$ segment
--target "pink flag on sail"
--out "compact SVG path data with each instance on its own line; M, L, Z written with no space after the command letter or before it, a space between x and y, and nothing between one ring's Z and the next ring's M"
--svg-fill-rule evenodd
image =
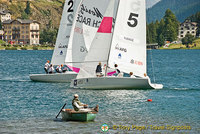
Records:
M111 17L104 17L97 32L102 33L111 33L112 27L112 22L113 18Z
M110 76L111 76L117 72L115 71L111 72L108 72L107 75Z
M80 71L80 68L78 68L67 65L71 70L77 73Z

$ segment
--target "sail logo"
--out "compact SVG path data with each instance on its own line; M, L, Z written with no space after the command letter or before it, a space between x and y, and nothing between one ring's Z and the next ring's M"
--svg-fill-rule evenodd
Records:
M131 59L130 63L133 64L141 66L143 66L143 62L132 59Z
M68 48L68 46L66 45L61 45L61 44L57 47L60 48Z
M90 26L98 28L100 26L101 22L101 21L103 17L102 13L100 12L98 8L94 7L93 8L93 9L86 8L88 7L83 4L80 6L80 10L76 19L76 22L83 23L89 26ZM93 15L91 17L87 17L83 14L88 13L89 15ZM96 17L97 17L97 19L93 18Z
M122 56L120 52L118 55L118 59L121 59Z
M129 37L124 37L125 40L129 41L134 42L134 39Z
M83 14L85 13L83 12L85 12L92 15L98 17L96 18L101 18L102 20L103 16L99 10L98 8L94 7L92 8L94 9L88 9L86 5L85 7L83 3L81 6L80 13Z
M101 129L103 132L107 132L109 130L109 126L106 124L102 124Z
M63 55L63 51L62 52L61 50L60 55Z
M120 47L118 44L115 46L115 49L120 51L127 52L127 49L125 48Z
M87 48L83 46L80 46L80 52L84 52L88 53Z

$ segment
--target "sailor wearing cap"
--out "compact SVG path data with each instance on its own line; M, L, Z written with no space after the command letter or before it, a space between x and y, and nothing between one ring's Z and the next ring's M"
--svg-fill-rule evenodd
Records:
M79 99L77 98L79 98L78 94L74 94L74 99L72 101L72 105L75 111L97 111L98 113L98 105L94 108L88 108L88 105L86 104L81 103Z

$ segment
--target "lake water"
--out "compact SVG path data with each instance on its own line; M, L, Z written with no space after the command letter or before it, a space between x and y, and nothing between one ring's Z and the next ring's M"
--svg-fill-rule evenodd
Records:
M26 50L22 51L8 50L0 51L0 106L0 133L21 134L35 134L39 133L44 134L86 134L109 133L113 134L136 133L177 133L196 134L200 133L200 50L148 50L148 74L152 81L153 82L164 84L163 90L82 90L70 88L68 83L43 83L30 81L29 74L36 73L44 73L43 67L46 61L47 60L51 59L53 51L32 51ZM79 94L81 101L92 106L99 104L100 107L99 112L94 122L81 123L79 122L63 122L60 120L55 120L55 117L65 102L67 102L66 108L72 108L71 101L75 93ZM105 123L111 128L106 132L101 131L101 126ZM152 99L152 102L147 102L147 99Z

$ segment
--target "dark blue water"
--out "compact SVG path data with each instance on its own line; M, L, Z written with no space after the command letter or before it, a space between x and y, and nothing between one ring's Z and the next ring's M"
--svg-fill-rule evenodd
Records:
M161 90L82 90L69 88L69 84L47 83L33 82L29 80L29 74L36 73L44 73L43 66L46 61L47 60L51 59L52 51L17 51L13 50L9 51L0 51L0 133L25 134L33 133L52 134L77 134L81 133L85 134L108 133L116 134L131 133L181 133L196 134L200 133L200 50L154 50L148 51L148 73L153 83L154 79L158 83L162 83L165 87ZM71 108L71 101L75 93L79 94L81 101L92 106L99 104L100 110L95 121L86 123L74 122L63 122L59 120L55 120L55 117L64 103L67 102L67 108ZM107 132L103 132L100 128L103 123L106 123L110 128ZM147 102L147 99L152 99L152 102ZM132 125L138 126L133 130ZM131 130L127 130L129 126ZM140 128L145 130L138 130Z

